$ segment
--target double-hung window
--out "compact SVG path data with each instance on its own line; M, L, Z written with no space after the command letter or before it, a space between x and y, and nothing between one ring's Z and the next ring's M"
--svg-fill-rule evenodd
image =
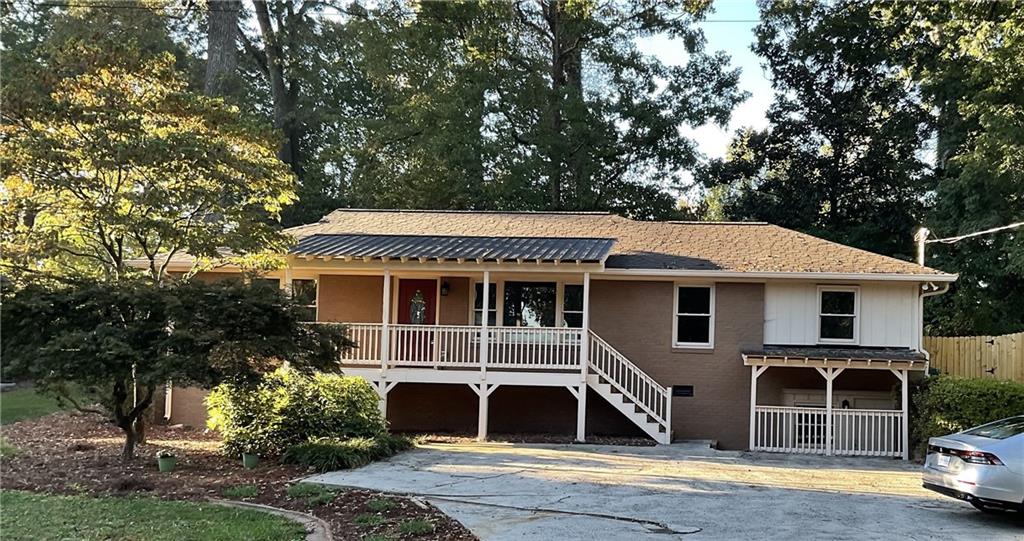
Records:
M299 306L301 317L303 321L316 321L317 315L317 284L316 280L310 279L294 279L291 283L292 290L291 292L293 301Z
M478 326L482 325L483 309L483 283L477 282L475 285L474 310L473 308L474 325ZM488 314L488 326L496 326L497 303L496 283L489 283Z
M686 286L677 286L675 291L673 341L675 347L686 348L713 348L714 328L714 286Z
M565 284L563 292L563 299L562 322L564 327L575 328L582 328L583 318L583 285Z
M835 343L858 344L859 325L858 316L859 308L858 287L822 286L818 288L819 312L818 339L820 343Z

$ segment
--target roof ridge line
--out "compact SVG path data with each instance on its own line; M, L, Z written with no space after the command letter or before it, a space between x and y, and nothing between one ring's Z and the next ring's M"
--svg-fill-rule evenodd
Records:
M610 211L580 211L558 210L478 210L456 209L382 209L360 208L338 208L328 213L341 212L368 212L391 213L416 213L427 214L432 213L455 214L509 214L532 215L617 215Z

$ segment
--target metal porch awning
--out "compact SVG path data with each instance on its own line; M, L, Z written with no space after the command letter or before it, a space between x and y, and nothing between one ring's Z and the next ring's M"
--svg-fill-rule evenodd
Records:
M317 234L303 238L290 250L290 254L306 258L381 260L398 260L443 261L447 260L489 262L554 262L603 263L616 240L605 238L492 237L464 236L340 234Z
M924 354L910 349L900 348L841 348L805 346L765 346L758 350L742 352L742 356L745 366L811 367L826 368L844 368L892 370L926 370L928 361Z

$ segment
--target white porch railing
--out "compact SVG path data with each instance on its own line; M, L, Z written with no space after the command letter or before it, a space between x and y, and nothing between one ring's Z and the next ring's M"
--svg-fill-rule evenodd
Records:
M825 408L769 406L757 405L755 409L754 450L776 452L814 454L825 454L827 450L828 434L827 412ZM837 455L888 456L900 457L902 453L901 435L902 410L833 409L833 453Z
M388 328L389 338L388 366L479 368L481 327L471 326L390 324ZM579 370L582 329L566 328L488 327L488 368ZM381 350L382 324L351 323L345 325L349 330L349 336L357 345L341 354L342 364L381 364Z
M873 456L890 456L899 457L903 454L901 432L903 419L901 410L838 409L833 411L833 437L834 453L840 455Z
M595 333L590 332L590 361L589 370L602 377L629 399L668 430L671 424L670 403L671 399L669 389L661 385L641 370L627 358Z

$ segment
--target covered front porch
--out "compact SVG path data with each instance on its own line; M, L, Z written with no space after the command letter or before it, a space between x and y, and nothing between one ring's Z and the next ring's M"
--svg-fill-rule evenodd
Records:
M899 349L831 349L808 347L766 347L762 351L743 353L744 364L751 367L750 425L749 448L758 451L849 456L883 456L909 458L908 385L912 372L921 372L927 369L927 361L922 353ZM769 382L767 391L774 391L764 404L758 399L759 383L769 369L789 372L810 371L820 377L824 384L824 392L807 384L804 377L783 377L781 381L804 382L796 388L779 388ZM856 375L877 374L881 372L890 373L899 387L898 396L878 386L879 378L859 378L860 382L870 381L876 388L867 389L857 383ZM844 373L852 380L841 390L836 390L835 382Z
M363 377L372 383L380 396L380 408L387 414L389 393L400 383L467 385L478 398L478 439L487 438L490 396L501 386L563 388L577 401L576 440L585 441L588 388L607 399L620 412L658 442L667 443L670 437L669 390L653 380L589 328L591 273L601 270L609 242L597 239L542 239L533 245L521 239L498 239L484 248L492 253L474 258L464 247L445 247L443 256L426 244L448 245L450 238L405 239L389 251L368 256L330 253L321 246L305 254L300 244L284 279L293 292L297 281L309 281L315 289L315 320L320 324L344 324L356 346L344 352L340 360L347 374Z

